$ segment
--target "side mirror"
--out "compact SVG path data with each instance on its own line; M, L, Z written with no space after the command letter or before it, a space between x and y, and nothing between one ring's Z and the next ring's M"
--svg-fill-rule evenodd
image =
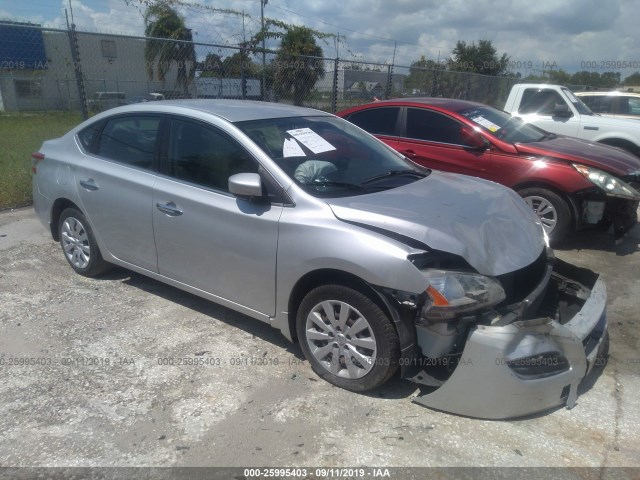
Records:
M561 103L563 104L555 104L555 106L553 112L553 116L556 117L564 118L568 118L572 117L572 114L567 104Z
M483 136L478 132L472 128L466 126L462 126L460 132L465 146L466 146L472 149L479 150L486 150L487 146L487 142Z
M263 193L261 177L256 173L241 173L230 176L228 180L228 186L230 193L239 198L250 200L250 199L263 197Z

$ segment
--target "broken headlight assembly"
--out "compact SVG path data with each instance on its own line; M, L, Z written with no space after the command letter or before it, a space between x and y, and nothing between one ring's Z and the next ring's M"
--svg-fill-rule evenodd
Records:
M430 321L437 322L448 321L454 319L460 315L490 308L501 302L506 298L505 293L500 283L492 278L479 274L473 273L431 269L421 271L429 284L426 291L430 301L425 304L421 313L421 317Z
M623 181L601 170L591 167L579 164L573 164L573 167L588 180L595 185L600 188L609 196L633 200L640 200L640 193Z

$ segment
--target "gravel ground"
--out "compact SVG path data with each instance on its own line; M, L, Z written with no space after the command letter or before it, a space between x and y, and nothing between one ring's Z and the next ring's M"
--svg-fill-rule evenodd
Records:
M612 356L604 369L597 370L571 411L563 408L530 418L508 421L484 421L433 411L410 402L419 391L407 381L395 380L380 390L364 395L344 391L316 378L298 348L266 324L120 268L97 280L74 275L60 251L29 208L0 213L0 386L0 467L35 466L79 467L100 466L473 466L640 467L640 363L637 307L640 302L640 227L636 227L620 245L612 247L605 235L584 237L556 253L559 257L602 273L607 283Z

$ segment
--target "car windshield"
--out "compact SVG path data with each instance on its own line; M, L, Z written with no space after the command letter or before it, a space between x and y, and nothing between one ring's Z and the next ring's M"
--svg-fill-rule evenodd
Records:
M562 90L572 103L574 107L581 115L595 115L593 111L581 100L574 95L571 91L564 87Z
M235 124L248 136L288 175L307 192L318 197L337 197L363 194L396 187L424 178L431 171L410 161L381 142L342 119L329 116L310 116L267 119L242 122Z
M504 141L512 143L528 143L542 141L553 135L533 125L522 122L519 118L514 117L507 113L488 106L478 106L466 109L457 112L473 122L487 132Z

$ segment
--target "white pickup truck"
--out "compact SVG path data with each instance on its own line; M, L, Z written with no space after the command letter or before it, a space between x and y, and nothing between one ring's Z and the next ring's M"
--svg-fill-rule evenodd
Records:
M540 84L516 84L512 88L504 108L510 114L547 131L561 135L571 136L622 148L640 156L640 123L636 120L605 117L594 113L566 87L556 85Z

